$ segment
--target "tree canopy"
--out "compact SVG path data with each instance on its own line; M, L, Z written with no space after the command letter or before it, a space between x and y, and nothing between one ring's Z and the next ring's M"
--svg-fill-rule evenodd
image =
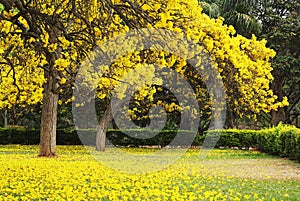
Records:
M3 7L0 16L0 66L1 72L0 89L0 108L10 107L15 104L22 105L43 103L41 130L41 150L40 155L55 155L55 136L57 105L59 98L63 98L68 102L73 100L71 96L66 97L72 89L77 74L87 58L93 61L92 51L102 44L130 30L143 28L154 29L166 29L180 34L204 48L189 57L201 61L201 55L203 51L210 56L213 66L219 73L225 87L227 107L230 114L234 112L241 115L273 110L288 104L285 98L279 102L268 85L272 81L271 68L269 60L276 55L274 51L266 47L267 40L258 40L254 35L249 39L237 34L233 26L224 25L223 19L212 19L201 11L198 1L182 0L154 1L102 0L104 1L60 0L51 1L29 0L0 0ZM204 78L194 74L193 68L206 68L200 63L193 67L183 58L168 52L161 51L154 46L153 48L132 52L118 59L113 64L101 66L103 76L98 81L97 97L110 99L113 88L128 75L133 83L142 81L136 79L135 74L129 75L132 69L138 69L143 64L147 64L149 68L141 68L141 74L149 76L148 82L143 81L146 88L141 88L139 94L143 97L150 97L156 94L156 86L161 83L155 79L153 65L174 69L194 86L195 93L199 94L205 90L203 83ZM201 102L205 101L205 106L211 104L206 97L200 95L197 100ZM175 48L179 48L181 44L173 44Z

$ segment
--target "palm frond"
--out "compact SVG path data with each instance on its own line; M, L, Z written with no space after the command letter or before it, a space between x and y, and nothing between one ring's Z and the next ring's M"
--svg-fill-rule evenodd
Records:
M230 11L232 12L228 12L224 15L225 21L226 24L230 24L234 26L239 34L241 34L247 36L251 36L251 34L259 34L261 31L261 25L255 18L250 15L244 13L240 13L236 11Z
M202 12L206 14L210 17L212 18L216 18L221 14L221 10L219 6L215 3L209 3L201 1L200 3L199 1L199 3L203 10Z

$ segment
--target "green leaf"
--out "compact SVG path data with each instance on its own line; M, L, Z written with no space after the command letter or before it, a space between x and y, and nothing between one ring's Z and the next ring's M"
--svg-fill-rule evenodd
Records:
M0 2L0 12L2 12L5 8Z

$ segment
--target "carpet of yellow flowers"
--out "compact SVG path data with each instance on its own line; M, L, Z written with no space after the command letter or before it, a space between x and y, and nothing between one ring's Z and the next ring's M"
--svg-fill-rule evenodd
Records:
M153 201L166 200L237 200L300 200L300 165L290 161L273 157L254 151L226 150L214 150L208 154L206 158L200 158L198 149L189 150L186 154L172 165L161 171L144 174L128 174L117 171L103 165L91 156L83 146L58 146L58 152L59 156L54 158L37 158L38 146L26 146L8 145L0 147L0 200L6 200L10 201L17 200L102 200L149 200ZM129 149L133 151L144 153L153 151L156 149ZM115 163L122 163L116 159Z

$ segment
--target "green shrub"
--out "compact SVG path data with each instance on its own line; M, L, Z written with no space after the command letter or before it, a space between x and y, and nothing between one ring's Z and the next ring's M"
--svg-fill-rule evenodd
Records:
M128 130L124 131L130 135L128 135L119 130L107 130L107 138L110 143L117 146L132 146L136 147L141 146L155 146L164 147L170 144L177 135L194 134L189 131L165 130L159 132L154 130L155 131L148 131L148 134L155 137L146 138L145 131L139 130ZM13 144L30 145L34 145L39 144L39 140L40 130L29 129L19 128L0 128L0 144ZM57 145L95 145L96 135L95 130L81 130L77 131L73 129L57 129ZM189 146L189 143L182 140L178 143L175 143L174 146ZM199 146L199 142L194 142L192 145ZM138 139L142 137L146 139ZM154 134L159 133L156 135Z
M280 132L280 128L278 127L274 127L276 128L272 128L263 130L257 132L257 140L258 148L262 151L275 155L280 155L281 151L281 147Z
M284 157L288 157L292 159L297 160L300 162L300 129L298 129L294 127L288 126L290 127L283 127L280 131L280 141L282 142L281 145L281 155Z
M221 130L211 130L207 131L202 135L197 134L191 146L201 146L205 140L212 143L215 143L217 148L221 147L230 148L237 147L240 149L254 147L264 152L271 154L289 158L300 161L300 129L290 126L280 124L276 127L257 131L258 130L239 130L235 129ZM116 146L131 146L135 147L152 146L165 147L171 143L177 135L183 135L181 136L192 134L191 131L165 130L159 132L157 131L148 131L149 136L155 136L147 139L143 130L126 130L125 133L119 130L107 130L107 142ZM10 144L33 145L39 143L39 138L40 130L12 127L14 128L0 128L0 144ZM82 143L86 145L95 145L96 134L95 130L80 130L79 132L71 128L69 129L57 129L57 145L81 145ZM190 146L190 142L182 140L179 142L171 144L174 146ZM78 134L78 133L80 133L81 139ZM141 137L146 139L140 139Z
M233 129L230 129L226 130L218 130L220 131L212 130L207 131L203 134L207 137L214 136L220 136L220 138L217 143L215 147L223 147L230 148L237 147L240 149L244 148L248 149L251 147L255 147L256 145L256 132L258 131L252 130L241 130Z
M257 131L258 130L243 130L231 129L219 131L214 130L212 131L206 131L202 139L211 137L211 140L216 140L212 138L220 135L220 139L216 143L216 147L221 147L230 148L237 147L240 149L244 148L248 149L251 147L257 148L262 151L273 155L277 155L283 157L287 157L291 159L300 161L300 129L293 126L279 124L277 127L270 128Z
M39 130L35 130L33 129L29 130L24 128L20 128L15 127L11 128L0 128L0 144L20 144L25 145L34 144L38 144L39 142Z

